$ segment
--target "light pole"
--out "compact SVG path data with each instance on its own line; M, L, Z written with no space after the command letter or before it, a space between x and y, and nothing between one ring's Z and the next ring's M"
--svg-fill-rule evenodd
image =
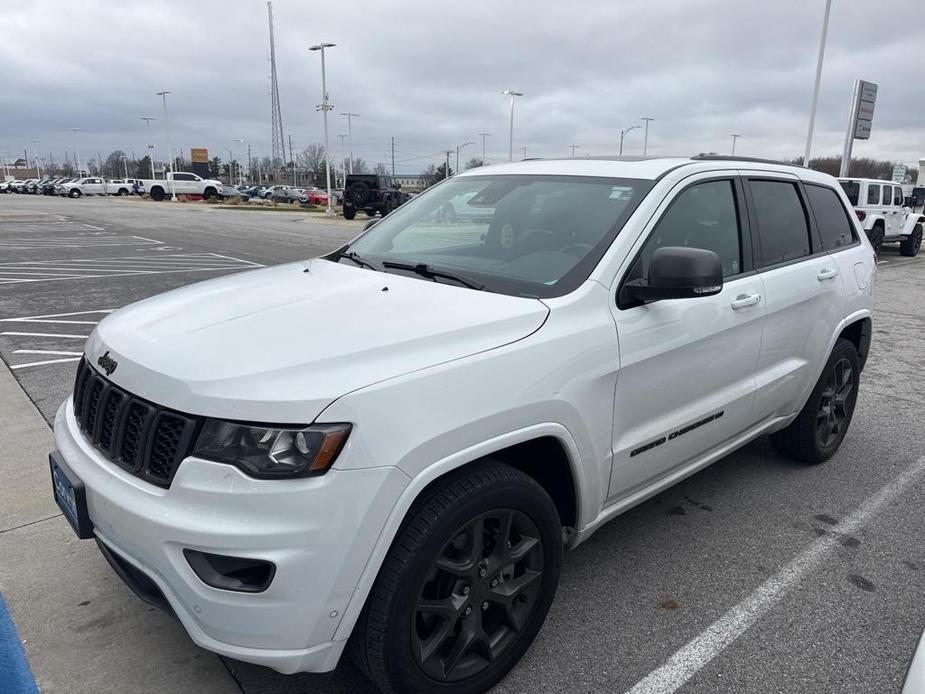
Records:
M576 154L576 150L581 147L580 146L575 144L571 144L573 145L570 145L571 149L571 158L575 158Z
M492 134L483 132L477 134L481 137L482 143L482 161L483 165L487 165L486 154L486 138Z
M809 165L818 99L824 56L831 5L831 0L826 0L823 23L818 54L814 85L804 158L803 167L809 167Z
M127 156L123 154L122 159L123 159L124 171L124 179L122 180L126 180L129 178L128 173L127 163L128 159Z
M241 166L239 162L237 169L238 175L237 181L238 179L238 185L240 185L242 180L241 171ZM233 141L239 143L243 146L246 142L246 140L242 138L238 138ZM291 156L291 150L290 153ZM250 161L249 164L250 167ZM248 172L249 174L249 169Z
M341 149L341 164L343 169L344 175L344 187L346 187L345 183L346 183L345 179L347 174L348 164L346 156L345 142L349 135L343 134L339 134L336 136L340 139ZM336 180L336 168L335 170L335 182Z
M234 158L232 150L226 147L222 149L228 152L229 156L229 162L228 166L229 170L229 185L231 185L233 181L233 164Z
M737 140L739 138L743 135L735 133L731 134L732 142L731 156L735 156L735 152Z
M639 129L641 126L635 125L628 128L621 130L619 150L619 156L623 156L623 149L624 139L626 135L630 132L635 129Z
M155 180L154 159L156 155L156 146L151 142L150 131L150 121L157 120L152 117L140 117L138 118L146 122L146 130L149 143L146 143L146 147L150 152L151 178Z
M510 96L510 112L509 135L509 161L513 161L513 134L514 114L515 98L524 95L523 93L512 90L504 90L503 94Z
M350 157L349 162L349 173L353 174L353 160L354 158L352 146L352 117L360 117L357 113L346 112L340 114L347 117L348 125L348 133L347 135L349 147L349 153ZM345 170L345 176L346 174L346 168Z
M167 110L167 102L166 95L172 92L166 91L162 91L155 94L162 96L167 142L169 162L169 166L171 174L169 177L170 181L171 198L175 203L177 199L175 192L175 187L173 179L174 165L169 130L169 122Z
M33 164L39 176L39 179L43 178L41 171L41 167L38 161L36 154L36 145L38 141L35 139L31 140L33 147Z
M644 144L643 155L646 156L647 154L647 147L649 127L649 122L655 119L651 117L642 117L641 120L645 122L644 131Z
M336 44L323 42L312 46L308 50L315 51L320 51L321 55L322 89L322 102L318 109L322 111L323 116L325 154L326 185L327 191L327 203L326 216L334 216L334 210L332 204L332 199L330 169L330 160L328 130L327 112L334 107L328 103L328 93L326 87L325 56L325 49L336 46Z
M469 145L473 145L475 142L466 142L456 147L456 168L457 174L460 170L459 155L461 149Z
M77 136L79 129L77 128L69 128L74 134L75 138L75 142L77 161L77 175L79 179L83 176L82 172L81 155L80 157L79 142Z

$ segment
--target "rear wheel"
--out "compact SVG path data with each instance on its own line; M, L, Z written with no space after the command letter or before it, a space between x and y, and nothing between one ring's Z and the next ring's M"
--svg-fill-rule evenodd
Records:
M876 255L880 255L881 250L885 233L884 231L884 227L878 223L878 224L874 226L868 234L868 237L874 249Z
M859 382L860 360L854 344L847 339L839 338L813 390L798 417L786 428L771 435L771 441L778 450L789 457L808 463L817 464L828 460L838 449L848 430L856 403Z
M900 252L902 256L913 257L917 255L921 247L923 235L922 224L916 224L913 229L912 233L901 242L900 247Z
M416 501L385 560L352 636L351 652L361 669L385 692L408 694L474 694L484 692L502 679L524 654L542 625L555 594L562 557L561 525L553 501L532 478L500 462L485 460L446 476Z

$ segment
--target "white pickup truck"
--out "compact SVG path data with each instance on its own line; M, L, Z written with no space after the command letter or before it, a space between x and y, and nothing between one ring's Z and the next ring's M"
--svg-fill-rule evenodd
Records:
M841 178L837 180L845 192L874 249L879 254L882 243L899 242L901 255L911 257L916 256L921 248L925 216L906 205L906 199L901 185L893 181L857 178Z
M168 172L165 179L144 179L139 182L140 192L149 194L153 200L159 201L174 194L179 195L198 195L208 199L220 197L224 186L220 181L212 179L203 179L194 173L186 172Z
M107 181L100 177L86 177L69 182L63 186L63 194L73 198L78 198L84 195L118 195L123 196L132 193L132 184L121 180L117 180Z

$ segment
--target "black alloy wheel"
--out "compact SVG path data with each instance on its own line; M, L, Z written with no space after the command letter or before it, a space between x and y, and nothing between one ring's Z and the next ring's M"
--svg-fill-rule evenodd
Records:
M484 513L464 526L443 549L433 563L419 593L412 625L412 651L418 664L427 675L436 681L451 682L472 677L483 671L512 645L533 612L542 583L543 565L543 549L538 528L524 513L510 509L498 509Z
M816 432L817 444L822 448L828 448L843 435L849 422L855 396L855 371L848 359L841 358L828 368L824 387L822 391L816 418Z

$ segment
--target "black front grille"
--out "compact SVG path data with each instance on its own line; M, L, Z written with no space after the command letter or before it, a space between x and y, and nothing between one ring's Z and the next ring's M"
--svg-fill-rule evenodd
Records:
M99 373L83 358L78 367L73 398L75 416L84 434L105 457L138 477L164 488L169 486L181 461L191 453L202 423L201 418L160 407L122 390Z

